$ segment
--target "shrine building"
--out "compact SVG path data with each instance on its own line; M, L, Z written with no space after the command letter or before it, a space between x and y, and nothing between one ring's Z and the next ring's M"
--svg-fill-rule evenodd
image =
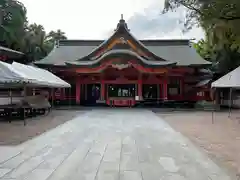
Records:
M191 46L190 40L139 40L133 36L127 26L125 20L121 18L116 28L111 36L105 40L60 40L55 46L48 56L41 60L34 62L39 67L44 68L49 70L72 85L72 89L60 90L56 89L54 99L61 101L71 100L80 105L103 103L108 105L123 106L133 106L139 103L147 101L159 102L176 101L190 101L195 102L201 100L209 100L210 96L209 91L209 73L205 68L209 66L209 62L204 60Z

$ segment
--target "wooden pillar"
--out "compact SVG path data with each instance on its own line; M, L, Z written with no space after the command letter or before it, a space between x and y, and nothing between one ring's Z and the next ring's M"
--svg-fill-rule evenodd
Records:
M103 80L101 80L101 100L105 100L105 81Z
M161 81L161 84L158 85L159 89L159 99L161 99L162 101L163 97L163 85Z
M142 80L142 76L140 75L138 79L138 94L137 95L139 96L139 100L140 100L144 99L142 97L142 83L143 85Z
M181 83L180 88L181 96L185 95L184 94L184 78L181 78L180 83Z
M76 100L76 104L80 104L80 95L81 87L79 86L81 86L79 77L77 77L76 80L76 98L75 96Z
M88 99L87 98L88 94L87 89L88 91L88 84L84 84L84 93L85 99L83 100L87 101Z
M168 82L166 78L165 78L163 82L163 99L166 100L168 99Z

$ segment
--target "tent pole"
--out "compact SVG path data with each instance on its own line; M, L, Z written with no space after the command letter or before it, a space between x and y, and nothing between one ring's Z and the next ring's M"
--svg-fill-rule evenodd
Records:
M12 101L13 103L12 99L13 101L12 94L12 90L11 87L9 92L10 98L10 106L12 106ZM10 116L9 119L9 123L11 123L12 119L12 113L13 109L11 108L9 116Z
M25 108L23 104L23 114L24 122L24 126L26 126L27 122L26 121L25 112ZM24 84L23 94L24 100L25 102L26 96L26 85Z
M230 88L229 93L229 113L228 117L232 116L231 115L231 111L232 101L232 88Z
M12 90L11 87L9 92L10 94L10 100L11 106L13 101L11 100L13 100L12 95Z
M212 124L214 124L214 113L216 106L216 91L214 87L212 90L213 96L212 94L213 103L212 116Z

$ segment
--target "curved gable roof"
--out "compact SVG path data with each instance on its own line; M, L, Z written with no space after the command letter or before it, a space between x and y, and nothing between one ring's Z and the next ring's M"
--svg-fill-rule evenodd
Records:
M109 51L105 53L100 57L95 60L89 61L76 61L67 63L65 64L74 65L93 65L99 63L107 57L112 56L118 55L121 54L130 55L128 56L133 56L145 64L150 65L173 65L177 64L175 62L165 61L153 61L147 60L140 56L136 53L130 50L124 49L118 49L114 50L109 50Z
M86 59L96 59L92 57L94 57L100 55L97 53L101 52L100 54L106 53L109 50L104 48L109 48L106 46L109 46L112 42L113 41L123 38L127 38L123 40L130 44L130 46L134 46L133 43L137 46L142 50L148 54L148 55L144 57L147 59L165 61L165 59L160 56L157 55L149 50L145 45L132 35L129 29L128 28L126 23L124 19L120 19L120 20L115 31L114 32L109 38L101 43L87 55L78 59L78 61L80 61ZM134 43L130 42L131 39L133 42ZM104 50L102 53L101 50ZM149 54L151 56L148 56ZM143 54L145 54L144 52Z
M92 61L92 63L101 59L106 56L103 54L108 52L112 53L111 49L108 50L99 55L97 53L101 49L105 47L112 39L116 37L119 32L123 33L127 33L132 40L142 48L148 54L152 55L153 59L141 56L137 59L145 59L141 62L149 62L145 64L154 64L154 62L166 61L170 63L175 63L180 66L201 65L206 65L211 63L201 58L199 54L189 45L189 40L138 40L128 31L127 25L123 19L121 19L118 24L117 28L111 37L104 41L102 40L65 40L59 41L59 44L50 52L48 56L43 59L34 63L37 65L42 65L40 64L49 65L65 65L65 63L72 64L88 64L84 61ZM117 52L122 53L125 51L114 51ZM91 62L88 63L91 64Z
M161 55L161 57L168 61L175 62L180 66L199 65L209 64L211 63L205 60L197 53L195 49L187 45L181 43L179 44L174 40L169 40L166 42L165 40L161 41L162 40L156 40L162 45L157 45L153 43L149 43L150 44L144 43L147 41L142 41L148 49L158 55ZM73 62L80 58L81 58L87 55L97 47L94 43L93 45L91 41L83 41L81 46L76 44L74 45L67 44L65 45L61 45L61 43L59 47L54 47L54 49L43 59L39 61L35 62L35 64L39 65L43 64L48 65L65 65L65 62ZM151 42L155 41L151 40ZM86 44L88 45L83 45Z

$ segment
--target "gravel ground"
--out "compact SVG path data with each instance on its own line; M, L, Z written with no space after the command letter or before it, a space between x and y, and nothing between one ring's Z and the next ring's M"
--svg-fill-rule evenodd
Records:
M69 120L73 119L78 113L79 115L79 111L67 110L53 110L47 115L27 119L27 126L23 126L23 121L14 121L11 123L6 122L8 121L0 121L0 145L16 145L20 144L41 134L62 124Z
M226 169L232 177L240 177L240 117L240 111L234 111L229 119L227 112L215 112L213 118L214 116L214 123L212 123L212 112L181 112L161 113L157 113L164 118L166 122L170 124L175 130L180 132L187 137L197 146L208 154L210 158L222 167Z

